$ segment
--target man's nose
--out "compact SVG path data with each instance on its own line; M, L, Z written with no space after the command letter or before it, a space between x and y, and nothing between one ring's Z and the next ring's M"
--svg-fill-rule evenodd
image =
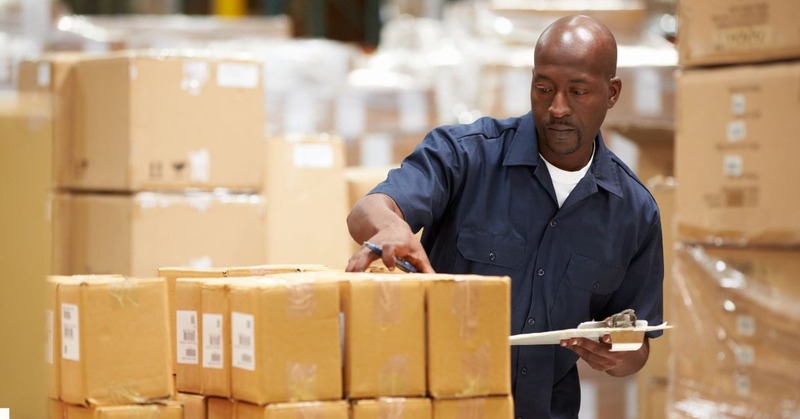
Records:
M565 92L559 92L555 94L548 110L550 114L553 118L561 118L571 115L571 109Z

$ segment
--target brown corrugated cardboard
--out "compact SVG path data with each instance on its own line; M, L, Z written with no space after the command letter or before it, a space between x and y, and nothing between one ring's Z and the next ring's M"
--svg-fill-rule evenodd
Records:
M201 313L203 328L202 339L201 378L203 393L210 396L231 397L231 342L230 323L229 290L230 279L213 279L204 281L201 292Z
M800 25L796 0L683 0L678 3L678 19L680 23L678 34L678 44L680 56L680 65L685 66L696 66L743 63L796 58L800 58Z
M438 419L512 419L514 414L513 399L509 396L500 396L496 397L485 397L461 399L433 399L433 418Z
M0 329L8 339L13 339L13 344L3 344L0 368L4 377L25 377L25 379L0 379L0 406L9 408L14 416L38 418L47 416L45 400L47 389L44 356L45 338L42 327L45 323L45 277L51 273L52 251L52 227L50 210L52 167L52 133L51 106L39 105L37 101L27 101L20 95L6 92L0 95L0 194L3 198L0 202L0 229L3 238L0 242L0 266L4 267L4 280L0 280Z
M430 399L424 398L380 398L378 399L365 399L352 402L352 419L432 419L432 407Z
M55 400L50 398L48 400L48 419L63 419L65 414L65 407L64 403L59 400Z
M331 281L286 280L266 277L243 281L238 281L230 286L232 385L233 398L257 404L291 401L334 400L342 398L340 338L339 323L339 284Z
M185 419L207 419L207 397L202 395L181 393L177 393L175 400L183 406L184 416Z
M209 397L207 400L207 419L227 419L236 418L234 413L235 403L232 399Z
M344 267L349 259L349 237L345 221L348 212L347 203L347 193L343 175L344 167L343 144L340 138L316 137L306 137L295 140L288 138L269 138L266 143L266 164L264 196L269 203L267 215L266 236L267 241L265 259L267 263L317 263L335 267Z
M201 339L203 333L202 300L202 289L204 278L178 278L175 285L175 308L176 326L173 332L176 340L175 352L176 360L176 391L199 394L203 393L202 380L202 368L203 350Z
M173 389L172 372L170 367L166 286L164 279L126 279L107 277L59 284L58 295L61 314L61 399L72 404L115 405L142 402L170 397Z
M424 396L426 392L425 361L425 327L424 290L422 284L416 279L397 275L387 276L376 275L373 279L355 279L342 284L342 308L345 319L345 361L344 377L346 398L372 398L384 396Z
M682 414L688 414L702 408L715 418L734 412L743 417L790 417L800 412L796 389L800 387L800 379L796 376L797 354L800 350L800 340L796 332L800 327L800 284L796 279L800 266L800 252L795 248L721 248L683 245L676 253L672 291L677 301L674 312L674 325L681 332L669 335L674 348L694 348L673 358L669 395L673 409Z
M153 276L160 266L183 266L199 268L214 266L230 266L262 263L265 252L265 217L266 205L263 197L255 195L196 193L178 194L156 193L138 193L133 195L77 194L59 194L55 200L54 213L57 230L56 239L58 253L68 252L62 259L69 260L67 266L57 267L62 274L119 273L134 276Z
M237 402L235 406L235 415L236 419L292 419L303 418L326 419L349 419L349 411L347 402L343 401L331 401L329 402L307 402L271 404L266 406L259 406L248 403L241 402Z
M66 406L64 419L151 419L155 418L162 419L184 419L184 411L182 405L175 403L168 404L133 405L115 406L87 407L71 405Z
M428 390L433 398L486 396L510 394L510 353L508 341L510 326L510 281L508 277L494 277L465 275L457 276L439 275L425 281L427 317Z
M795 129L791 123L800 113L800 62L788 62L778 64L684 71L678 77L679 100L676 139L676 202L679 239L721 244L800 244L800 199L800 183L796 182L788 165L783 167L786 156L800 154L800 143L795 140Z
M262 185L263 157L263 88L259 63L253 61L207 56L181 56L166 54L138 55L117 54L83 59L75 65L75 103L71 158L72 173L66 186L75 189L101 191L130 191L221 187L237 190L258 191Z

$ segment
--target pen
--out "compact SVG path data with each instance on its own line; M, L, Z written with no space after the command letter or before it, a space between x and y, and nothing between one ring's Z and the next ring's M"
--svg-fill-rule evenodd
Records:
M418 271L411 263L403 259L394 256L394 261L397 267L401 270L408 273L417 273ZM364 244L368 248L373 252L379 256L382 256L382 248L379 246L369 241L365 241Z

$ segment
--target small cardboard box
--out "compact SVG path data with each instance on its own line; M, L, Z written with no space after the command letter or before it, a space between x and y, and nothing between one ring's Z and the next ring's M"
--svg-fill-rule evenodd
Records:
M485 397L458 399L433 399L433 417L437 419L461 419L465 418L476 419L509 419L513 418L514 410L513 400L511 396L497 396L493 397Z
M327 402L308 402L286 403L271 404L264 406L259 406L243 402L237 402L235 406L235 414L236 419L292 419L303 418L326 419L349 419L349 410L347 402L343 401L331 401Z
M74 68L75 102L69 176L65 186L71 189L97 191L123 191L199 189L227 188L238 191L257 191L261 189L263 164L263 111L264 101L260 67L257 62L235 58L179 55L167 53L145 54L115 54L88 56L76 63Z
M331 281L319 281L287 280L276 277L264 277L235 282L230 286L232 385L232 392L235 399L257 404L320 400L336 400L342 398L342 362L340 349L339 302L339 284Z
M72 282L59 284L58 293L61 324L61 399L68 403L86 405L114 405L146 402L170 397L173 391L172 372L170 366L166 285L164 279L123 279L116 276L92 279L82 279Z
M202 333L202 356L201 381L203 394L222 397L231 397L231 341L229 295L229 286L231 279L212 279L204 281L201 292L201 322L203 326Z
M510 329L510 279L506 277L495 277L471 275L435 275L425 279L427 315L428 393L435 398L489 396L510 394L510 351L508 337Z
M795 0L683 0L678 3L678 20L680 24L678 35L678 46L681 66L687 67L723 64L736 64L796 58L800 58L800 21L798 17L797 4Z
M154 418L165 419L184 419L184 411L182 405L175 403L168 404L130 405L87 407L72 405L67 405L65 411L64 419L150 419Z
M431 419L432 417L432 407L431 400L426 398L380 398L378 399L363 399L352 402L352 419Z
M425 323L424 290L420 281L413 278L396 275L375 275L374 278L355 278L342 284L342 305L345 321L345 368L344 372L346 398L372 398L384 396L424 396L426 392L425 361Z
M797 245L800 241L800 183L796 182L793 170L782 163L786 157L800 154L800 142L795 141L795 129L791 123L800 113L800 61L757 66L742 66L682 71L677 79L678 95L676 142L676 198L678 239L716 244L751 245Z
M204 278L178 278L175 285L175 308L176 326L174 331L176 342L175 350L176 362L176 391L199 394L203 393L202 382L201 361L203 357L202 345L200 342L203 331L201 294Z

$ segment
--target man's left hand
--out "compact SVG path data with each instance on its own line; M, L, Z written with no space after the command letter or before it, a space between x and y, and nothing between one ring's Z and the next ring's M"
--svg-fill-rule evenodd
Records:
M623 376L635 373L645 364L649 354L649 342L645 337L642 347L636 351L625 351L611 352L611 340L609 335L604 335L599 342L585 338L574 338L561 340L560 345L575 352L581 358L592 368L598 371L605 372L613 376Z

